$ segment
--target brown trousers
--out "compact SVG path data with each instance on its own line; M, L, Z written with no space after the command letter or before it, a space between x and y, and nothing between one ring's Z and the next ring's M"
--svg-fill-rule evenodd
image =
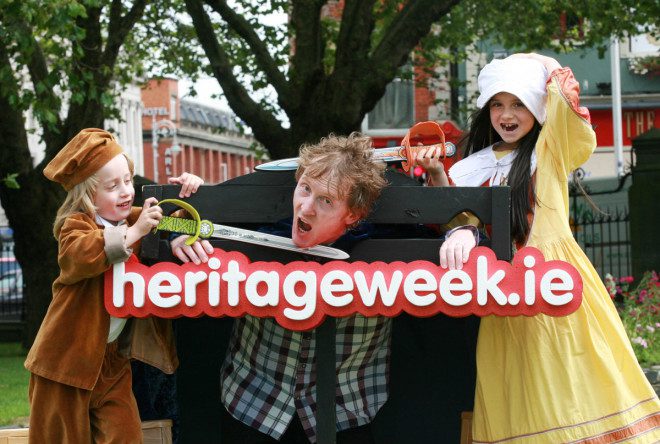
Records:
M30 418L29 443L34 444L142 443L141 424L136 401L132 392L131 369L129 360L118 353L116 341L107 346L100 374L95 386L91 391L66 385L32 374L29 387L29 396L31 409Z

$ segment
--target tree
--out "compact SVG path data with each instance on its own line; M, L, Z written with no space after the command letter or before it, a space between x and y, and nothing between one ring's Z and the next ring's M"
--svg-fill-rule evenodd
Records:
M656 0L585 0L578 2L547 0L486 1L474 0L235 0L230 6L226 0L0 0L0 200L15 234L16 254L26 276L27 320L27 345L31 344L50 301L50 285L57 275L56 246L50 227L64 194L61 188L43 178L42 169L82 127L102 127L104 118L113 115L113 98L124 83L140 79L157 57L165 72L199 75L201 71L215 75L232 109L270 151L272 158L293 156L302 142L314 141L331 132L345 134L356 129L407 61L433 67L449 54L465 55L457 49L489 36L510 47L539 48L550 44L569 49L578 33L576 29L559 30L562 14L589 20L585 35L579 37L587 46L599 44L612 33L636 32L639 25L655 22L660 14ZM46 157L34 167L28 147L25 113L29 109L36 118ZM269 24L268 17L274 13L289 17L285 24ZM341 20L320 13L325 8L337 8ZM200 45L190 44L196 37Z
M31 344L44 316L51 298L51 286L58 273L57 258L57 245L52 233L52 224L57 210L64 198L64 191L60 186L49 181L42 174L43 168L78 130L88 127L102 127L104 118L112 113L115 85L125 83L142 72L141 65L130 62L144 56L131 33L137 22L146 15L147 0L135 0L132 4L119 0L108 1L94 0L79 2L72 0L52 0L48 2L25 0L1 0L0 6L0 179L15 176L16 186L11 179L0 182L0 199L10 224L14 231L15 253L26 277L27 321L26 346ZM30 108L38 123L46 155L42 162L34 168L28 145L25 113Z
M198 39L208 59L202 69L216 77L231 108L252 130L257 139L267 147L273 158L294 156L301 143L314 141L331 132L345 134L358 129L365 114L373 108L402 66L409 61L432 69L443 59L465 56L465 51L456 50L486 38L497 40L509 48L534 49L549 47L566 50L578 45L589 47L601 45L612 34L638 33L638 26L656 22L659 12L656 0L632 1L587 0L579 2L548 0L418 0L412 1L390 0L282 0L229 2L225 0L184 0ZM274 14L288 15L288 21L278 26L270 23L268 16ZM561 27L568 15L576 25L584 21L584 26ZM338 10L336 18L332 16L332 9ZM181 64L168 69L186 68Z

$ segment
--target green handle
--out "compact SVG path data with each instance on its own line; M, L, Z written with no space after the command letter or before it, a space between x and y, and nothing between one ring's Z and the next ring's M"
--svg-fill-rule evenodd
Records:
M200 234L201 220L200 215L194 207L186 202L178 199L165 199L157 203L159 205L166 203L171 203L187 210L194 219L186 219L167 216L163 216L155 230L172 232L190 235L190 238L186 240L185 245L192 245L198 238Z

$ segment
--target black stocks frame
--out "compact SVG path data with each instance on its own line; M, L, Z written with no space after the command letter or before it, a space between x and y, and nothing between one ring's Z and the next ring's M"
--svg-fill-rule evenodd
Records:
M475 358L478 317L452 318L444 314L422 319L403 314L394 319L392 338L389 398L374 420L372 427L377 443L457 443L460 436L460 412L472 410L476 369ZM220 401L220 368L225 354L233 319L201 317L196 319L182 318L175 320L175 335L181 364L177 373L177 388L179 407L179 443L221 443L220 416L223 407ZM511 260L510 213L510 191L509 187L475 188L446 187L442 188L421 187L417 181L394 171L388 171L389 186L384 190L367 220L374 224L445 224L462 211L469 211L492 228L491 239L481 244L490 247L501 260ZM290 217L292 213L292 196L295 185L294 171L280 172L256 172L213 186L205 186L186 200L197 209L201 217L216 223L252 229ZM319 444L336 443L335 412L335 318L328 318L317 330L317 435ZM437 263L441 239L365 239L349 251L350 261L383 262L425 260ZM211 239L211 245L227 250L240 251L253 261L275 261L283 263L301 260L301 254L227 240ZM154 235L148 235L142 242L141 255L143 262L174 261L167 242ZM155 196L158 200L178 197L179 186L145 186L144 198Z

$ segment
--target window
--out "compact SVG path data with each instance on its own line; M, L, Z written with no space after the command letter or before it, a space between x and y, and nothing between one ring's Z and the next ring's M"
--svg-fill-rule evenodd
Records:
M227 163L222 162L220 166L220 181L226 181L228 178L228 168Z
M171 96L173 97L170 97L170 120L175 121L177 120L177 100L175 96Z
M367 130L403 129L407 129L414 125L414 82L410 80L395 79L387 87L384 95L365 119Z

